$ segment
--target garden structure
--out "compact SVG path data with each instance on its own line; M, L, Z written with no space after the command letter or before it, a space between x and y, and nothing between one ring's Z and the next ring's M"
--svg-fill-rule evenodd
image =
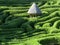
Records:
M39 8L36 4L35 2L34 2L28 11L28 14L31 16L35 17L41 14L41 10Z

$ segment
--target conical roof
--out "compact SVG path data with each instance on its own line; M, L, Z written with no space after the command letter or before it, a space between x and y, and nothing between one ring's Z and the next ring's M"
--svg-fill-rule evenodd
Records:
M30 14L40 14L41 12L37 5L36 5L34 2L30 8L27 13Z

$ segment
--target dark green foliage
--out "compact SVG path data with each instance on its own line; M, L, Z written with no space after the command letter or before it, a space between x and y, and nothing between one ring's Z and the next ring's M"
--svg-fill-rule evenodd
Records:
M10 28L10 29L0 29L0 35L1 37L0 37L0 40L1 42L7 42L10 41L11 39L18 38L18 37L20 38L23 37L24 32L22 28ZM20 37L20 36L22 36ZM1 39L3 39L1 40Z
M53 43L56 44L58 44L58 40L56 38L52 37L53 38L49 38L43 39L39 42L43 45L49 45Z
M28 33L33 30L33 29L29 23L30 22L25 22L27 23L23 23L21 27L22 28L24 29L26 33Z
M21 18L14 19L10 21L6 22L0 26L2 28L15 28L20 27L23 23L27 21L28 20L24 20L24 19L20 17Z
M59 1L55 1L51 0L53 1L49 0L0 0L0 44L3 45L53 45L49 43L57 43L55 45L58 43L60 43L60 9L59 3L60 3ZM37 6L39 6L39 7L42 12L43 13L39 15L41 16L33 17L29 17L29 14L28 16L27 12L29 8L32 3L32 2L36 2ZM58 37L59 37L59 38L55 38ZM15 39L17 40L14 40ZM17 41L18 40L20 41Z

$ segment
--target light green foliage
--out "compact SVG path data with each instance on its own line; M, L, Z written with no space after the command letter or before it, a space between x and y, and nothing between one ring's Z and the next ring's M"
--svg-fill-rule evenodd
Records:
M51 45L49 44L47 43L53 43L51 42L55 43L59 43L60 45L60 0L0 0L1 4L0 2L0 45L47 45L45 44ZM32 17L28 16L30 15L28 14L27 13L28 10L32 4L32 2L36 2L37 6L39 7L42 12L43 13L39 15L41 16Z
M42 26L45 27L50 27L50 23L46 23Z

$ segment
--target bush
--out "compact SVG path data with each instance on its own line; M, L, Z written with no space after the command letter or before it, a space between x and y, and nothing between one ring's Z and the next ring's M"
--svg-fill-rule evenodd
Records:
M50 27L50 23L47 23L43 24L42 28L43 27Z
M53 26L54 27L59 29L60 25L60 20L59 20L55 22Z
M27 21L27 20L24 19L20 17L21 18L14 19L10 21L6 22L0 26L2 28L15 28L20 27L23 23Z
M33 31L33 29L30 25L29 22L25 22L27 23L23 23L21 27L22 28L26 31L24 32L28 32L27 33L31 31Z
M58 40L56 38L52 37L48 38L46 38L39 41L39 43L41 43L43 45L50 45L52 43L58 44Z

